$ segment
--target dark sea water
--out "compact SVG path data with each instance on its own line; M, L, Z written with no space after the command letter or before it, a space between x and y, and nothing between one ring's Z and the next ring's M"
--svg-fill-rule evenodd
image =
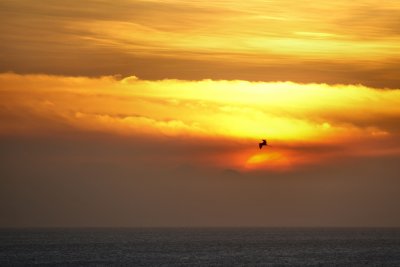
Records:
M373 229L355 228L351 229L317 228L291 229L267 228L167 228L147 229L134 228L130 229L0 229L0 266L111 266L273 266L400 266L400 229Z

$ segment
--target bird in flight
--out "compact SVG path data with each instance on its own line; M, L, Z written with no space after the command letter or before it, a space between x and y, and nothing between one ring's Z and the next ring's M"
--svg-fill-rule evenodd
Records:
M260 144L259 142L259 146L260 150L263 146L268 146L267 142L264 138Z

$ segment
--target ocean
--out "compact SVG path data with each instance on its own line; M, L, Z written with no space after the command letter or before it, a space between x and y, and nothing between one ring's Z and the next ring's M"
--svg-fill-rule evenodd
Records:
M400 228L261 228L134 228L50 229L0 229L0 266L163 266L400 266Z

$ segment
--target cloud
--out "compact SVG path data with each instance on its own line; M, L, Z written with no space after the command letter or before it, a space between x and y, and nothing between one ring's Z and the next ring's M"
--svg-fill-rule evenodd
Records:
M191 81L175 79L152 81L131 77L104 77L98 78L2 73L0 77L0 200L0 225L4 227L72 227L105 226L109 227L158 226L398 226L400 222L398 213L399 189L399 90L376 89L357 85L302 84L283 82L270 83L233 80L207 80ZM257 144L262 137L266 137L272 146L259 151Z
M40 1L17 0L0 2L0 129L0 225L8 227L29 226L303 226L399 226L399 170L400 68L398 24L399 3L395 1L296 1L209 1L159 0L143 1L120 0L109 3L102 1ZM259 150L257 144L262 137L273 146Z
M43 135L64 132L109 134L126 138L136 138L160 140L182 140L192 152L196 161L228 168L256 169L260 168L279 169L295 168L304 164L313 164L350 156L398 155L398 121L400 117L400 90L375 89L357 85L300 84L289 82L263 82L202 80L198 81L168 80L151 81L139 79L133 76L122 79L111 77L92 78L39 75L22 75L7 73L0 75L2 97L0 102L1 114L0 132L4 136L18 135L22 136ZM273 143L272 152L254 150L260 138L267 138ZM209 148L200 153L200 147Z
M223 148L224 144L208 142L195 143L200 140L170 139L123 138L105 134L83 133L71 133L54 135L22 137L18 136L0 138L1 177L0 182L0 209L2 213L0 225L4 227L71 227L198 226L285 226L290 227L353 226L398 226L400 222L398 207L400 189L398 156L366 157L347 157L333 164L321 164L288 172L258 170L250 172L223 168L207 168L194 162L193 157ZM235 145L230 151L235 152Z
M178 1L131 1L121 0L111 4L95 1L61 3L56 1L43 1L39 3L23 0L3 2L0 15L2 19L1 28L0 47L3 52L0 71L13 71L21 73L49 73L53 74L97 76L121 73L125 75L134 72L141 78L154 80L168 78L191 79L240 79L258 81L271 81L286 80L299 82L344 83L349 84L360 83L368 86L398 88L399 80L396 70L399 66L399 54L397 48L400 40L398 34L396 16L400 8L398 3L391 2L375 3L362 1L326 3L303 1L272 1L266 2L254 0L239 4L235 1L225 1L217 3Z

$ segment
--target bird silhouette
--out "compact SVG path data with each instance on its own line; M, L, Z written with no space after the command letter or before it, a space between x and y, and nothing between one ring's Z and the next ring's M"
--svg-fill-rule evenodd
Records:
M264 138L260 144L259 142L259 146L260 150L263 146L268 146L267 142Z

